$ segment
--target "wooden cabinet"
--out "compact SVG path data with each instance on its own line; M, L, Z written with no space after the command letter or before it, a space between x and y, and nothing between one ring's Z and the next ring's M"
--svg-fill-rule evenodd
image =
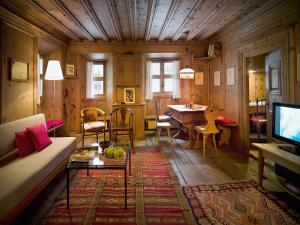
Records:
M145 138L144 129L144 104L140 103L136 103L134 104L113 104L112 106L114 110L114 108L123 107L128 107L132 109L133 111L133 120L134 138L137 139L143 139Z
M119 57L119 66L117 76L116 85L124 87L129 86L127 87L132 86L132 87L140 85L139 72L140 71L139 66L138 56L132 55L123 55Z

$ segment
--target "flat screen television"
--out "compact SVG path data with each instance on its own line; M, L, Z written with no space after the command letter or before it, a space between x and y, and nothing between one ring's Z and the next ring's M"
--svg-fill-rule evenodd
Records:
M296 154L300 154L300 105L281 103L273 103L273 112L272 133L273 137L277 139L282 140L290 144L294 145L294 147L279 146L283 149L291 152Z

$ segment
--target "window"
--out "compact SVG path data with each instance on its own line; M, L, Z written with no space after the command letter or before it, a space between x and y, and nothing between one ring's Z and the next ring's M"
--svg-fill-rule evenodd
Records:
M43 95L43 77L42 79L44 71L43 70L43 56L39 54L37 56L37 104L40 105L41 98Z
M150 68L150 73L152 81L152 92L155 93L169 93L173 91L173 86L174 66L174 62L169 60L154 60L156 61L151 61Z
M104 74L104 62L93 62L92 67L92 90L93 94L97 96L98 95L104 95L104 84L105 86L104 79L105 75Z

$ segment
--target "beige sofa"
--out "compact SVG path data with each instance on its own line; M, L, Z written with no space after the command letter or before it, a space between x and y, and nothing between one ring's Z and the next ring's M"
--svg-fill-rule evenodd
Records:
M35 152L22 158L17 156L17 150L14 146L15 132L23 130L27 127L31 126L35 124L45 123L45 118L43 114L39 114L25 118L3 124L0 124L0 198L0 224L10 224L20 213L63 168L67 161L70 154L76 147L76 139L73 137L63 137L51 138L53 143L45 149L39 152Z

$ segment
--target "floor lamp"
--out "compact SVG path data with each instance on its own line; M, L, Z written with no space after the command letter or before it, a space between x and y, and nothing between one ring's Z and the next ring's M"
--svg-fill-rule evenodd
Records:
M54 120L55 118L55 102L56 98L55 81L58 80L63 80L63 75L60 63L58 60L49 60L48 63L45 76L45 80L53 80L54 86ZM55 131L56 125L54 122L54 138L55 136Z

